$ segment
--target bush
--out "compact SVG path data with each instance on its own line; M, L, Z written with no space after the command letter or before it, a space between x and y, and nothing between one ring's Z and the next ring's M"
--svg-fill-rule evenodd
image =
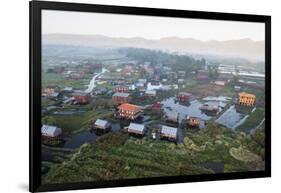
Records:
M129 136L119 133L109 133L106 135L102 136L99 138L97 140L95 145L101 148L105 149L113 147L116 147L124 144L126 141L128 137Z
M42 118L42 124L51 125L56 125L57 123L56 119L54 117L48 116L46 116Z

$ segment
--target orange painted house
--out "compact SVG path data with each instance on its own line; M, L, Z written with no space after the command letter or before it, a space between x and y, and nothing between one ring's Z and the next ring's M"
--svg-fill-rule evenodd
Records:
M240 92L242 93L239 93L239 104L242 105L250 106L254 106L256 100L256 96L255 95L244 92Z
M200 118L196 117L188 117L187 122L188 125L194 127L199 127L200 125Z

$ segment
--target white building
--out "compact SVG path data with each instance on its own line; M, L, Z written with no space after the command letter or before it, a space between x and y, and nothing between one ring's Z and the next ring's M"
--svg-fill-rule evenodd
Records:
M239 86L234 86L234 90L236 91L240 91L241 89L241 87Z
M184 79L178 79L178 84L184 84Z
M133 84L129 86L129 90L130 90L134 91L136 88L135 84Z
M146 96L150 96L155 97L156 95L156 91L154 90L146 90L145 93Z
M176 140L177 138L178 129L176 128L163 125L161 129L161 137L165 137L171 139Z
M42 136L49 137L59 137L57 136L61 135L62 131L62 129L55 126L47 125L43 125L41 128L41 132Z
M164 86L160 83L156 85L152 84L151 83L150 81L147 85L147 90L158 90L162 89L162 86Z
M72 92L73 90L73 88L71 87L66 87L61 91L68 92Z
M145 126L141 124L131 123L130 124L128 128L128 132L131 133L133 133L141 135L144 135L145 131Z
M219 86L225 86L226 85L226 81L216 81L213 83Z
M94 127L98 129L102 129L105 130L109 128L110 127L110 123L108 121L100 119L97 119L95 122Z

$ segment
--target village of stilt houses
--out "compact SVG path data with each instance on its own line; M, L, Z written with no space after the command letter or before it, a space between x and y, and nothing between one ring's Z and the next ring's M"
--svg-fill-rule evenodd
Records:
M43 45L42 82L42 180L44 184L104 180L129 179L153 177L221 173L264 170L265 75L263 70L257 67L259 64L250 62L246 60L225 59L203 56L194 56L182 53L136 48L101 49L77 46L73 48L84 54L73 54L69 46Z

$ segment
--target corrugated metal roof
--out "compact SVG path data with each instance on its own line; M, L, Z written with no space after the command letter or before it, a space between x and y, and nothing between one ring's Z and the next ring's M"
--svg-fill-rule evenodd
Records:
M44 125L41 127L41 131L42 135L46 135L48 136L55 137L61 134L62 131L61 128L59 128L55 126L48 125Z
M166 116L169 118L173 118L177 119L178 117L178 112L170 111L171 112L166 112Z
M60 93L59 92L55 92L51 94L50 97L59 97Z
M220 103L217 101L209 101L205 103L203 103L211 107L213 107L218 108Z
M107 126L107 125L109 122L105 120L99 119L97 119L95 123L95 125L102 126L103 127Z
M132 111L139 111L142 109L138 106L126 103L123 103L125 104L121 104L119 107L118 105L118 109Z
M117 97L129 97L130 94L129 93L125 93L117 92L112 96Z
M136 83L136 86L139 87L144 87L144 83Z
M148 94L152 95L156 95L156 91L154 90L146 90L145 93Z
M128 130L135 130L141 132L143 132L145 128L145 126L141 124L131 123L130 124L128 128Z
M161 129L161 133L164 134L175 136L177 135L177 130L179 129L176 128L163 125Z
M179 95L183 95L190 96L193 94L186 92L180 92Z

